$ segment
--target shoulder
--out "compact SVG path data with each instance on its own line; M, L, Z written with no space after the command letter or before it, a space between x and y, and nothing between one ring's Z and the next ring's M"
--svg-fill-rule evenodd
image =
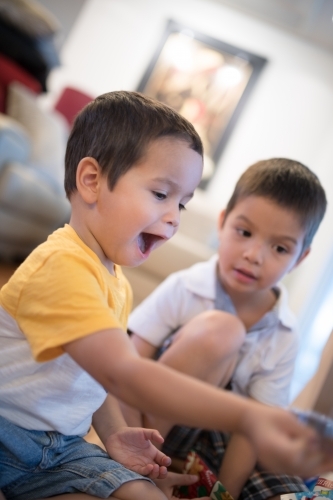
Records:
M96 254L83 244L74 231L67 225L51 234L46 241L37 247L19 267L1 292L1 302L7 310L11 309L16 310L18 305L24 302L35 300L41 301L45 300L45 292L49 291L46 295L52 295L62 297L72 295L78 291L83 294L87 292L87 283L97 289L97 283L101 286L105 281L101 264Z
M200 262L183 271L180 271L178 277L183 283L184 288L189 292L204 298L215 300L216 292L215 288L216 282L216 269L218 256L214 254L208 261Z
M287 289L283 283L278 283L275 288L279 291L279 297L275 307L275 310L278 316L280 323L281 327L293 332L297 329L297 320L296 316L291 309L289 305L289 298Z
M184 324L196 315L206 310L214 307L215 289L215 279L216 259L210 261L200 262L186 269L172 274L165 280L142 302L132 312L129 319L129 329L147 339L154 345L160 345L159 341L165 337L171 331Z
M177 271L171 274L163 281L158 286L152 294L154 296L155 292L163 293L165 292L170 293L170 289L174 289L175 291L185 291L199 295L203 294L205 297L207 293L210 297L212 294L214 299L215 295L215 289L216 265L217 257L213 256L209 261L199 262L188 268Z

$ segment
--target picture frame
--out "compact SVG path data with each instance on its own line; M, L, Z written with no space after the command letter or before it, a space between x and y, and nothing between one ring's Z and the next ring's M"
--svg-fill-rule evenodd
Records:
M183 115L193 124L203 141L205 153L205 165L203 177L199 187L206 189L216 170L216 165L249 96L262 70L267 62L267 59L199 32L172 20L168 20L166 28L149 64L138 85L136 90L171 106Z

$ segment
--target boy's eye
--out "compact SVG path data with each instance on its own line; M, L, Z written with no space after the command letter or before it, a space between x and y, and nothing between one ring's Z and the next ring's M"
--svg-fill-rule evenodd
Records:
M238 227L237 231L241 236L246 237L251 237L251 232L245 229L239 228Z
M275 247L277 252L281 254L287 253L287 249L285 247L278 245Z
M163 200L166 199L167 195L165 193L157 192L158 191L153 191L154 196L159 200Z

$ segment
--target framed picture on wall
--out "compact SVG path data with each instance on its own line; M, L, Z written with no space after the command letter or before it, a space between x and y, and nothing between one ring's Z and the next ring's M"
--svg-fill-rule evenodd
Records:
M138 86L137 90L171 106L193 123L203 142L205 151L205 166L203 178L200 185L200 189L205 189L213 176L216 168L217 163L247 99L256 82L259 75L267 60L264 58L237 47L195 31L170 19L159 44Z

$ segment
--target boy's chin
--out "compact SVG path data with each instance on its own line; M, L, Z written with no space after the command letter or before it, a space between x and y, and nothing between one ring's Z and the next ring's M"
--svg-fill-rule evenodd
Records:
M139 266L145 262L148 259L151 252L148 252L150 253L146 255L144 254L140 255L140 257L125 259L121 262L118 264L122 267L134 268Z

